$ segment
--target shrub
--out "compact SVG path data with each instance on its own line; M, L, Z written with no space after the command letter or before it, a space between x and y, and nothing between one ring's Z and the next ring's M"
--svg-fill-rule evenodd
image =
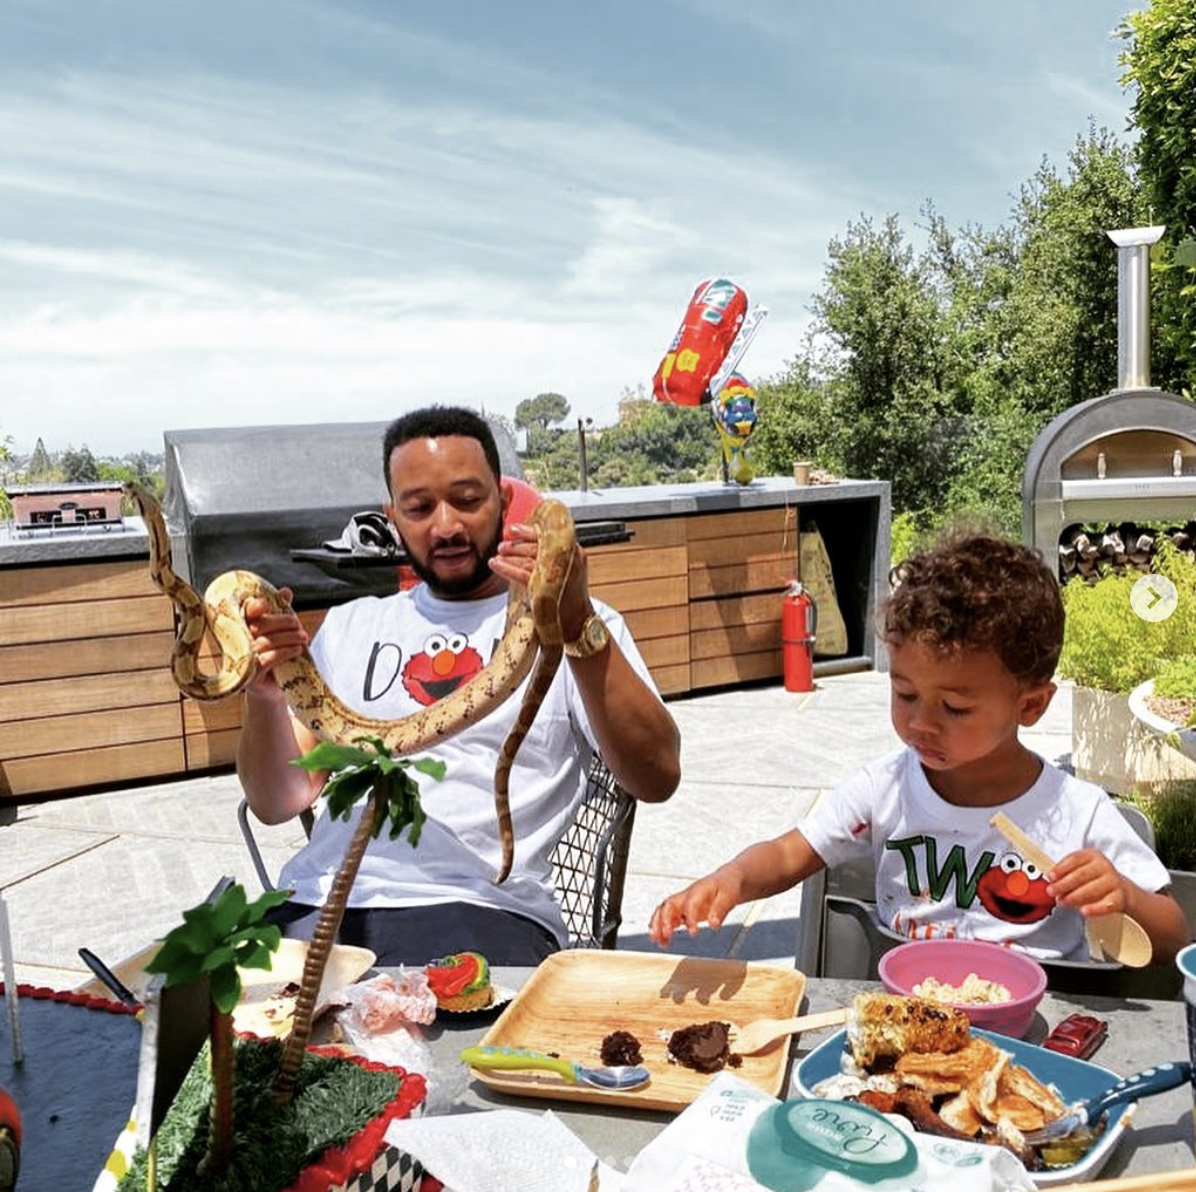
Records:
M1154 680L1153 693L1156 695L1196 703L1196 655L1188 654L1164 662Z
M1127 801L1141 809L1150 819L1156 836L1156 852L1167 869L1196 871L1196 780L1181 780L1157 787L1150 793L1140 793L1129 797Z
M1151 622L1139 618L1130 605L1130 592L1141 575L1107 573L1091 585L1074 579L1062 587L1066 618L1065 639L1057 673L1083 686L1127 694L1141 683L1158 677L1167 661L1190 652L1196 637L1196 558L1163 539L1154 563L1154 571L1172 580L1180 594L1176 609L1165 621Z

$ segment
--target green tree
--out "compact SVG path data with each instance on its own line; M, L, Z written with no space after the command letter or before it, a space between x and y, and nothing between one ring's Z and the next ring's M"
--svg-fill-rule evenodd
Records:
M931 243L946 305L950 402L967 427L957 446L954 472L943 502L948 518L984 523L1014 534L1020 530L1021 476L1032 442L1048 421L1064 409L1114 388L1117 380L1117 257L1106 231L1139 223L1146 217L1146 201L1137 183L1132 151L1106 130L1092 127L1074 143L1062 173L1044 161L1019 194L1008 225L990 233L973 227L954 235L932 217Z
M999 321L1005 366L996 379L1019 390L1024 407L1050 417L1077 403L1108 391L1117 383L1117 254L1106 232L1149 220L1148 204L1137 177L1132 149L1118 141L1108 130L1090 127L1087 135L1076 138L1063 175L1044 162L1022 191L1013 213L1016 256L1009 297Z
M543 392L532 398L524 400L517 405L514 418L515 426L528 431L528 447L531 451L536 441L542 442L551 424L563 422L568 416L570 411L570 404L563 395L553 392Z
M94 482L100 480L99 465L85 443L77 452L70 446L62 455L62 470L65 480L69 482Z
M27 469L28 480L33 483L51 479L55 474L55 468L41 438L39 437L30 458Z
M972 226L954 232L930 204L922 213L925 248L915 251L892 216L879 228L865 221L832 243L823 287L814 303L816 321L787 374L760 384L760 421L753 443L760 470L787 474L794 458L809 458L838 473L891 480L895 514L906 514L916 535L961 519L1016 533L1020 524L1020 482L1030 444L1049 419L1068 406L1106 391L1116 384L1116 251L1105 232L1142 222L1146 201L1136 183L1132 151L1105 130L1092 129L1076 140L1063 173L1044 162L1019 195L1008 224L991 231Z
M708 408L684 408L665 403L650 403L631 421L602 431L592 452L593 482L598 488L673 482L682 483L719 476L720 449Z
M431 759L396 758L380 738L365 736L358 742L366 748L323 741L294 762L308 771L333 771L323 790L329 816L350 819L353 807L364 797L367 802L315 924L307 953L290 1034L286 1039L274 1087L275 1098L282 1103L291 1101L303 1055L311 1033L317 999L327 962L367 845L389 821L391 840L397 839L406 828L411 846L417 846L425 817L418 795L418 784L408 771L410 767L438 780L444 776L445 763Z
M945 361L942 320L937 296L924 260L918 258L902 232L896 216L889 215L878 228L868 218L849 226L846 236L831 241L825 286L812 303L824 344L812 367L825 378L832 416L829 423L831 452L851 476L890 479L896 509L938 508L949 479L953 452L962 431L941 388Z
M1152 380L1166 388L1196 392L1196 12L1190 0L1152 0L1140 11L1128 13L1116 33L1129 44L1119 59L1126 69L1121 82L1136 89L1130 117L1139 134L1137 153L1140 169L1153 207L1154 221L1166 225L1153 302L1156 313L1155 342L1171 354L1171 366L1154 364Z
M667 404L647 402L636 417L612 427L587 432L588 482L594 488L609 488L711 479L719 474L719 447L708 409L686 409ZM543 443L542 448L524 461L530 481L543 491L560 491L579 487L579 446L576 434L562 433Z
M10 499L4 490L0 488L0 521L13 519L13 511ZM0 463L4 463L11 459L11 445L13 441L11 436L1 436L0 441Z
M233 1139L235 1062L232 1015L243 991L239 969L248 968L269 969L282 936L279 926L263 922L264 914L290 897L287 891L268 891L250 904L243 887L234 883L215 903L204 903L183 913L184 923L171 931L146 967L147 973L164 974L166 987L197 982L206 975L210 982L211 1009L209 1024L213 1094L208 1151L200 1170L204 1174L216 1175L227 1168Z
M830 403L825 384L815 377L812 362L814 351L808 340L798 357L791 362L787 372L777 377L764 380L757 384L757 403L758 423L750 443L759 472L765 475L790 475L793 461L809 460L834 473L843 471L842 460L835 454Z

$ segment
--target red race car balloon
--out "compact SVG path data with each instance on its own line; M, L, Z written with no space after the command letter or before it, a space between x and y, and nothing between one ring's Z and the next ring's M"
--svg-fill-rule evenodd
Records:
M724 362L744 322L748 309L748 297L743 289L727 279L706 279L699 284L692 297L679 328L653 379L653 390L656 400L683 406L697 406L711 401L710 383Z

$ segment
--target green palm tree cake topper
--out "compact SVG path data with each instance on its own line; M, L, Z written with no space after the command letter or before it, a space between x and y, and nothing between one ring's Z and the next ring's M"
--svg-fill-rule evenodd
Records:
M348 820L362 798L366 804L319 915L307 951L291 1030L284 1043L272 1087L272 1101L283 1106L291 1102L311 1030L324 972L366 847L388 823L390 839L398 839L405 830L412 846L417 846L425 818L413 770L440 781L446 773L443 761L395 757L379 737L361 737L352 745L323 742L292 763L310 771L332 773L323 790L328 815ZM217 1175L227 1170L234 1139L233 1110L237 1063L231 1014L242 996L241 968L269 969L281 938L280 927L264 921L267 912L289 898L289 891L269 891L250 903L242 886L234 884L216 900L184 911L184 922L165 937L161 948L146 967L148 972L164 975L164 987L193 984L207 977L210 983L211 1123L207 1152L199 1168L204 1175Z
M196 983L206 976L210 983L209 1031L213 1090L209 1147L200 1171L221 1172L227 1167L232 1144L235 1061L232 1013L242 994L241 968L270 969L282 935L279 926L262 921L267 911L287 899L288 891L268 891L250 905L243 887L234 883L213 903L204 903L184 912L184 923L167 934L160 949L146 966L148 973L165 975L164 988Z

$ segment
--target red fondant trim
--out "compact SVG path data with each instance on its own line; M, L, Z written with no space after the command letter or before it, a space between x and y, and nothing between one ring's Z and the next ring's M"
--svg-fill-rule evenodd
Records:
M423 1076L345 1053L335 1048L318 1046L307 1049L315 1054L354 1063L367 1070L392 1072L401 1078L400 1090L378 1116L344 1145L330 1148L304 1170L295 1184L281 1192L328 1192L329 1188L343 1184L370 1168L375 1159L385 1146L384 1135L391 1120L408 1117L426 1098L426 1083Z
M103 1010L111 1013L135 1015L141 1011L141 1006L130 1006L116 1000L96 995L77 993L73 991L56 990L45 987L17 984L18 996L52 1001L79 1006L93 1010ZM4 984L0 981L0 996L5 992Z

